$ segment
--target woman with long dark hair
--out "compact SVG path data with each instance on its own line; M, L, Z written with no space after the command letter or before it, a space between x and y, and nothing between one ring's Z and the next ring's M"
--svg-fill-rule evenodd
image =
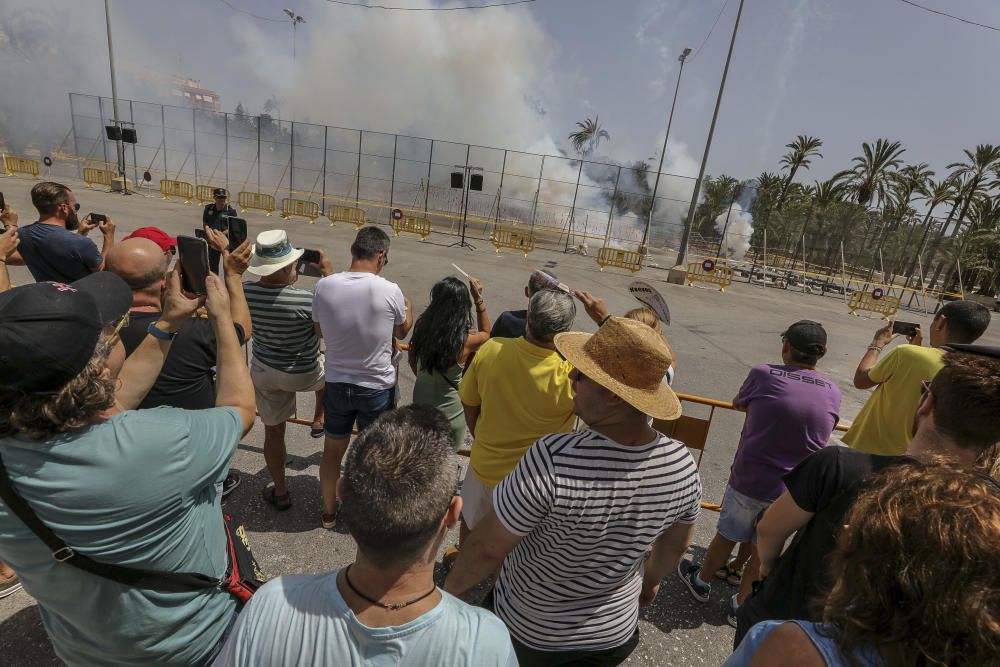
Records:
M470 276L468 289L460 279L449 276L436 283L431 290L431 302L415 323L408 353L408 362L416 377L413 394L413 404L439 408L451 422L456 451L460 448L465 438L466 426L463 407L457 393L465 364L488 338L491 326L482 295L482 284L475 278ZM476 309L476 330L473 330L471 311L473 304Z

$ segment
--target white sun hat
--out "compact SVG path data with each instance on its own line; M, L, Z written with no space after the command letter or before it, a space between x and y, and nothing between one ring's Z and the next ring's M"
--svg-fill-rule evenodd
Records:
M292 247L285 230L267 230L258 234L253 250L253 254L248 272L260 276L268 276L280 270L297 261L302 255L305 250Z

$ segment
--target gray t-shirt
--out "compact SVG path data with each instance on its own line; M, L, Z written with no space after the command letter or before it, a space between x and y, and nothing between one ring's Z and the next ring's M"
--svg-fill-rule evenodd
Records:
M413 621L397 626L372 628L362 624L344 600L337 586L337 571L316 575L290 575L272 580L260 589L241 613L226 644L214 663L214 667L234 665L260 667L302 667L316 665L365 665L370 667L446 665L450 667L516 667L517 660L505 625L491 613L464 603L442 591L439 604Z
M220 578L227 568L226 539L221 508L221 485L242 432L241 416L230 407L193 411L171 408L123 412L93 426L71 430L41 442L18 437L0 439L0 454L15 489L47 526L68 545L96 560L156 571L197 572ZM196 665L217 644L236 610L234 598L224 590L164 593L126 586L54 560L48 548L0 502L0 558L18 573L26 591L38 601L42 619L58 657L70 666Z

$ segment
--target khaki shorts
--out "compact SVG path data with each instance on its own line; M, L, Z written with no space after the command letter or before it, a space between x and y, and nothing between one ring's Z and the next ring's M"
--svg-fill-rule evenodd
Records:
M285 421L296 413L296 394L300 392L314 392L325 388L324 357L321 353L316 369L305 373L288 373L275 369L252 358L250 367L251 377L254 387L258 412L262 421L265 426L273 426Z
M492 488L485 485L474 473L471 465L469 465L462 486L461 498L463 502L461 516L467 527L471 530L493 509Z

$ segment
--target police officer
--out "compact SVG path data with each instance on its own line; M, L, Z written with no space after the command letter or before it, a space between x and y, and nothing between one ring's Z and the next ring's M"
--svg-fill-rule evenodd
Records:
M206 205L203 214L203 226L220 231L228 237L229 230L228 225L228 217L237 217L237 211L228 204L228 194L226 188L217 188L213 190L214 203ZM210 246L209 253L209 265L218 272L221 267L221 253Z
M203 214L203 225L228 234L228 224L225 224L220 218L225 216L230 217L237 217L237 211L228 204L228 194L225 188L217 188L213 191L214 199L214 203L206 205Z

